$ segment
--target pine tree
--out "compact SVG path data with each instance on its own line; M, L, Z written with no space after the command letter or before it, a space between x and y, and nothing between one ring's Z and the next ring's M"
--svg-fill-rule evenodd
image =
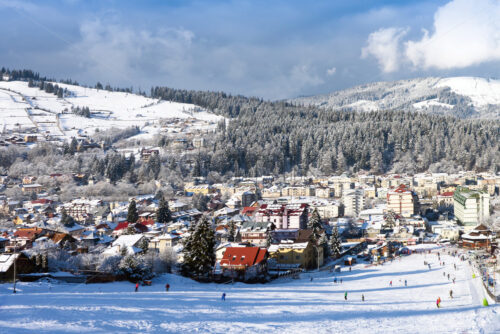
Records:
M182 271L184 275L190 276L198 278L203 277L207 277L212 270L215 263L215 233L207 219L204 216L196 226L194 231L190 236L186 238L184 245L184 261L182 267Z
M128 209L127 220L130 223L135 223L138 221L139 217L137 209L135 200L132 200L129 205Z
M341 241L338 232L338 228L336 227L333 228L332 233L330 240L329 249L330 247L330 254L334 256L334 257L338 257L340 255L341 251Z
M267 234L266 243L266 248L268 248L272 245L273 241L272 235L272 231L269 230Z
M168 202L164 200L163 195L160 199L158 208L157 213L157 221L162 224L171 221L171 212L168 206Z
M236 229L234 221L229 223L228 238L229 243L230 242L234 242L235 240Z
M307 225L308 229L312 229L314 235L317 241L320 238L323 228L321 221L321 219L317 210L318 209L314 209L313 213L312 213Z
M61 224L67 227L70 227L74 225L74 222L72 217L68 215L65 208L62 208L61 213L61 218L60 220Z

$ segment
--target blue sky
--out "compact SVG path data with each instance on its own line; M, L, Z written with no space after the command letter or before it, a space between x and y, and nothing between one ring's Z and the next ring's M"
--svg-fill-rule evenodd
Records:
M98 81L116 86L140 88L147 91L153 84L188 89L215 90L274 99L324 93L374 81L404 79L423 76L469 75L498 78L500 71L500 5L499 0L397 1L182 1L115 1L111 0L93 1L74 0L36 1L0 0L0 26L2 37L0 45L1 65L12 68L30 68L48 76L73 79L86 84L93 84Z

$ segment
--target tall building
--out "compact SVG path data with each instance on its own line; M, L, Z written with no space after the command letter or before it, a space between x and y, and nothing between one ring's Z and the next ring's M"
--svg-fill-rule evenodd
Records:
M490 194L481 191L477 191L464 187L458 187L453 196L454 204L454 214L456 219L461 223L466 226L466 230L471 229L481 223L489 217L489 210Z
M343 199L344 205L344 216L358 217L359 213L364 209L364 195L362 189L358 189L354 190L350 190L344 193Z
M409 189L403 184L394 190L387 193L387 211L392 211L395 213L404 217L410 217L418 212L419 208L419 200L417 194Z

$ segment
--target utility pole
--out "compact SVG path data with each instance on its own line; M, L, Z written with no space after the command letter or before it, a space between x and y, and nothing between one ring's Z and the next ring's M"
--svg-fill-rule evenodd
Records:
M16 256L17 246L17 241L15 237L14 238L14 255L13 253L14 261L14 270L13 274L14 282L13 289L13 293L16 293L16 264L17 260Z

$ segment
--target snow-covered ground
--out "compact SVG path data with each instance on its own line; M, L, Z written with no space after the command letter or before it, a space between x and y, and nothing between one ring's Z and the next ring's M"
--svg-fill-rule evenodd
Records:
M171 125L176 131L207 130L212 130L216 128L216 123L223 118L194 105L160 100L129 93L109 91L57 83L61 87L65 88L70 92L64 99L45 92L36 87L29 87L27 82L20 81L0 82L0 131L15 129L19 127L18 123L24 126L38 127L41 132L69 138L81 134L93 134L96 129L105 130L113 127L118 128L124 128L132 126L140 126L143 137L151 137L161 131L159 121L176 119L185 120L190 124ZM72 107L89 107L91 114L90 118L81 117L70 112ZM171 127L167 126L164 131Z
M441 258L447 265L440 267L436 254L428 255L415 254L380 266L354 265L351 273L347 270L336 274L344 283L333 284L334 274L327 271L313 274L303 273L301 279L281 279L268 284L247 285L242 283L231 285L201 284L178 276L168 275L155 279L151 287L142 287L135 293L133 284L125 282L106 284L78 285L74 284L22 283L18 285L19 293L12 295L11 284L0 284L0 333L41 332L90 332L94 333L113 332L222 333L409 333L500 333L500 308L496 305L482 307L483 290L480 281L473 278L468 264L445 254ZM455 285L443 275L444 271L457 279ZM443 300L441 309L435 308L438 295ZM171 286L171 292L165 293L164 286L167 281ZM226 292L228 298L224 303L220 299L222 292ZM431 262L431 271L424 265L424 261ZM449 289L453 290L454 299L449 298ZM458 271L454 270L453 263L458 264ZM348 300L343 299L347 290ZM363 293L366 301L360 301Z

